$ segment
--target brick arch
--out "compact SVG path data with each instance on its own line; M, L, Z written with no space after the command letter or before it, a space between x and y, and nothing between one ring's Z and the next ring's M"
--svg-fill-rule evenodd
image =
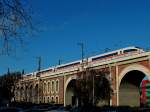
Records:
M145 74L148 78L150 81L150 70L144 66L139 64L133 64L123 69L121 73L119 74L118 85L119 88L121 81L123 78L128 72L136 70L141 72Z
M132 71L137 71L141 72L147 76L150 81L150 70L146 67L140 64L133 64L128 66L122 70L118 77L118 81L116 82L118 82L117 87L117 105L121 104L120 103L119 98L120 93L120 89L118 88L120 88L122 79L126 76L125 75Z
M68 85L72 80L77 79L77 75L73 75L69 77L66 81L64 85L64 106L66 106L66 100L65 102L66 98L65 96L66 94L66 90Z

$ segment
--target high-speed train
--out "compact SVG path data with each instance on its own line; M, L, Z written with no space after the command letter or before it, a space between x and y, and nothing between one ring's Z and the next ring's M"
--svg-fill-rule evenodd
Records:
M146 52L141 48L133 46L129 47L128 47L113 51L99 55L91 57L92 62L93 61L105 58L109 58L110 57L119 55L123 54L132 53L141 53Z
M129 47L128 47L116 50L106 53L105 53L98 55L90 57L86 59L83 59L83 61L87 62L91 62L103 60L104 58L104 60L107 59L111 59L118 56L122 55L126 56L126 54L137 54L145 52L142 48L137 47L133 46ZM76 61L64 64L58 65L54 67L50 67L50 68L38 71L39 72L52 71L52 72L56 70L66 69L67 68L79 66L82 64L82 60L78 60ZM26 74L26 77L29 77L35 74L33 73L29 73L31 74Z
M99 55L93 56L89 58L88 59L89 62L100 60L107 59L105 58L110 58L121 55L135 53L141 53L146 52L141 48L133 46L130 47L128 47L120 49L106 53L101 54ZM68 67L80 65L82 62L81 60L77 60L79 61L75 61L70 63L64 64L57 66L57 69L65 68Z
M88 59L89 62L101 60L108 58L108 59L114 57L121 55L128 54L137 53L141 53L146 52L141 48L133 46L130 47L128 47L120 49L106 53L105 53L98 55L90 57ZM59 65L58 64L57 69L60 69L68 67L77 66L81 64L83 62L80 60L76 61L70 63ZM85 58L84 60L86 60Z

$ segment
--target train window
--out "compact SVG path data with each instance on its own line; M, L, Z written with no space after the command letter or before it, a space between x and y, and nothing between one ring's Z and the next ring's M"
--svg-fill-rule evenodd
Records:
M93 58L92 61L93 61L105 58L112 56L114 56L118 54L117 52L115 53L114 53L102 56Z
M125 50L122 52L126 53L130 52L137 51L137 49L127 49L129 50Z
M25 76L28 76L26 77L33 75L31 74Z
M56 68L59 69L66 68L67 67L74 66L80 64L80 62L75 62L77 63L74 63L62 66Z
M122 54L122 51L119 51L121 52L117 52L120 54Z

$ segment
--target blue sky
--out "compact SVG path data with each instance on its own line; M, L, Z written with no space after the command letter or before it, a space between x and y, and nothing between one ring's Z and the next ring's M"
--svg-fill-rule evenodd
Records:
M26 73L35 71L37 68L37 57L42 56L42 68L46 68L57 65L60 58L63 64L72 61L77 60L81 58L81 50L77 43L82 42L84 43L84 49L86 57L97 54L103 53L105 48L109 48L112 50L129 46L138 46L146 49L150 48L150 0L31 0L30 3L32 7L33 13L33 21L35 26L38 30L33 37L28 36L25 40L24 50L21 48L17 48L17 52L11 56L0 56L0 74L7 72L7 68L9 67L11 71L15 71L24 69Z

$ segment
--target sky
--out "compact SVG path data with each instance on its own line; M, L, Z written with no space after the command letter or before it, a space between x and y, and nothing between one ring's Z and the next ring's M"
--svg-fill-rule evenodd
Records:
M23 48L15 48L17 49L15 53L9 56L3 55L0 56L0 74L6 73L8 68L12 71L18 71L24 69L26 73L33 72L37 70L38 66L38 57L41 56L41 68L45 69L49 67L58 65L58 60L60 59L62 63L65 63L81 59L81 48L77 43L84 43L84 49L85 57L87 57L103 53L107 47L111 50L115 50L129 46L136 46L141 47L147 50L150 49L150 0L30 0L29 4L32 8L32 20L36 29L33 35L25 36L24 40L24 44Z

